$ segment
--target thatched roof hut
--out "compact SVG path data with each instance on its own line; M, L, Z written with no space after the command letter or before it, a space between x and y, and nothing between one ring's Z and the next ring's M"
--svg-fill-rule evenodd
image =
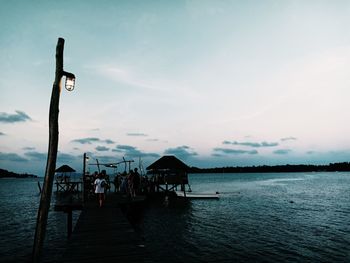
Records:
M163 156L145 169L150 170L172 170L187 171L189 170L189 166L188 166L183 162L174 156Z
M62 165L62 166L56 169L55 172L60 173L69 173L76 172L74 169L67 165Z
M187 173L190 168L186 164L174 156L163 156L145 169L148 169L148 173L153 175L158 179L156 179L159 184L171 184L175 186L180 185L188 184L188 177Z

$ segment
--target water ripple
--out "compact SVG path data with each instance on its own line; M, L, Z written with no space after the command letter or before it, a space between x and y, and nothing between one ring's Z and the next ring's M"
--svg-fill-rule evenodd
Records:
M199 192L209 192L218 191L222 194L220 200L193 200L187 206L170 208L155 204L146 209L144 224L146 243L156 262L163 262L165 258L167 262L287 262L350 262L350 226L349 222L350 206L350 173L314 173L310 174L226 174L190 175L191 187ZM0 208L0 224L2 231L0 242L1 262L24 262L28 260L31 250L39 197L36 180L0 180L0 197L2 201ZM64 213L49 213L49 225L45 249L53 256L61 251L66 237L66 218ZM74 218L79 216L75 213Z

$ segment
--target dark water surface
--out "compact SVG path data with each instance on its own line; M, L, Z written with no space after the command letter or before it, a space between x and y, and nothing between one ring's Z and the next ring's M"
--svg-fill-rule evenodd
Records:
M1 231L0 240L0 262L30 262L36 223L37 214L40 198L38 185L38 181L43 184L42 179L26 179L4 178L0 180L0 227ZM52 211L55 198L54 192L48 219L48 224L44 248L45 252L44 257L45 260L56 260L65 247L65 243L67 239L67 217L65 213ZM78 212L73 212L73 222L75 223L79 215ZM50 259L45 256L50 254Z
M193 190L201 192L208 192L219 191L221 195L221 200L193 200L187 207L180 209L157 207L146 210L145 224L146 238L149 247L161 258L167 258L169 262L302 262L350 262L350 173L284 173L282 174L227 174L189 175Z
M350 173L281 173L277 174L196 174L190 175L192 190L200 192L221 192L220 200L192 200L189 204L176 207L166 207L159 203L149 203L145 210L143 229L147 248L158 262L307 262L350 262ZM0 242L0 262L26 262L31 252L39 200L37 179L0 179L0 227L1 231ZM45 250L45 260L56 260L64 248L66 239L66 215L60 212L50 211ZM77 212L73 218L79 217Z

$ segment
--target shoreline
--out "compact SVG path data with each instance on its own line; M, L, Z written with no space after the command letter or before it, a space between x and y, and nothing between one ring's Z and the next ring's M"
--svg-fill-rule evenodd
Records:
M23 174L19 174L14 172L10 172L10 171L4 169L0 169L0 179L3 178L21 178L19 179L24 178L39 178L39 176L32 174L25 173Z
M294 172L292 173L301 172L350 172L350 162L343 162L339 163L331 163L327 165L310 165L300 164L292 165L288 164L284 165L276 165L272 166L268 165L255 166L237 167L227 167L205 168L191 167L188 173L249 173L279 173Z

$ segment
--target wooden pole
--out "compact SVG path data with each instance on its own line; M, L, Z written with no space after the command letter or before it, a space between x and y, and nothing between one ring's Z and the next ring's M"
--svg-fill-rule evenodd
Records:
M58 128L59 103L60 93L60 84L63 73L63 61L64 39L59 37L56 48L56 67L55 80L53 84L49 114L49 139L48 154L45 175L37 217L36 229L35 233L32 257L33 262L40 262L45 235L49 209L51 200L53 181L55 172L58 144L58 137L59 133Z
M98 172L101 173L100 168L99 162L97 158L96 160L97 165L98 169Z
M67 212L67 237L70 238L72 233L72 210L70 207Z
M83 194L83 202L84 204L87 199L87 194L86 183L87 185L86 178L86 160L87 156L86 153L84 153L83 158L83 185L82 183L83 190L82 188Z
M39 180L38 183L39 192L41 195L42 191L41 186Z

